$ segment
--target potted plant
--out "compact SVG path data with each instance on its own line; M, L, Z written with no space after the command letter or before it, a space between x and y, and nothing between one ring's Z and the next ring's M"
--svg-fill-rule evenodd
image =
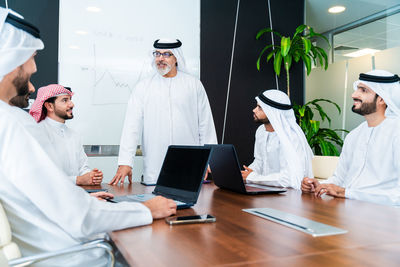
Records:
M312 41L313 38L322 38L330 45L326 37L314 31L312 27L305 25L300 25L296 30L293 37L286 37L275 31L270 28L266 28L262 29L257 33L256 38L257 40L266 33L271 33L271 32L280 38L280 45L267 44L260 53L256 63L257 65L257 69L260 70L260 64L263 56L268 50L272 50L266 56L267 63L273 57L274 72L279 76L280 76L282 61L283 63L286 74L287 88L287 93L290 98L290 80L289 71L292 65L293 59L296 63L302 60L305 64L308 76L310 74L312 66L311 61L316 65L318 60L321 66L324 66L325 71L328 67L328 58L326 53L323 48L316 46Z
M312 61L316 66L318 62L326 70L328 67L328 58L326 53L323 48L317 46L311 41L315 38L322 38L330 45L326 37L314 31L312 27L305 25L300 25L296 30L292 37L286 37L275 31L270 28L265 28L259 31L256 36L257 40L266 33L272 33L280 38L280 45L267 44L260 53L256 63L258 71L260 68L261 60L268 50L270 50L266 57L267 62L273 58L274 72L279 76L281 71L282 61L286 73L287 89L287 93L290 98L290 77L289 73L293 60L296 62L303 61L307 71L308 76L312 69ZM334 105L340 115L341 109L337 104L327 99L316 99L306 103L305 105L300 105L294 104L293 108L298 122L304 133L310 146L316 155L331 156L338 156L339 152L337 147L343 147L343 139L336 133L342 131L349 132L343 129L332 129L320 127L321 122L314 119L314 111L318 112L323 123L326 119L331 126L331 119L318 102L326 102Z
M343 147L343 141L341 137L336 132L348 132L347 130L341 129L337 129L321 128L320 125L321 122L314 119L314 111L317 111L322 121L328 120L329 126L331 125L331 119L323 109L319 103L320 102L326 102L331 104L335 106L339 114L341 113L340 107L335 103L329 100L325 99L317 99L310 101L303 105L294 104L293 107L297 120L305 135L307 140L315 155L332 156L339 156L339 152L336 146Z

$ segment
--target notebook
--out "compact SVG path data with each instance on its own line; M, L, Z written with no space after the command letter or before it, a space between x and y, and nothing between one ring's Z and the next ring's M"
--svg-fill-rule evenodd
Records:
M211 152L211 148L202 146L187 146L169 145L154 191L150 194L135 194L115 197L111 200L115 202L128 201L137 201L141 202L146 201L158 195L160 195L175 200L178 209L187 208L193 206L197 201L202 184L203 178L206 172Z
M241 170L237 155L235 148L232 144L223 144L219 145L204 145L207 147L211 147L212 151L210 161L210 166L215 185L221 188L245 194L263 194L280 193L287 192L284 188L268 186L252 184L245 184L241 174Z

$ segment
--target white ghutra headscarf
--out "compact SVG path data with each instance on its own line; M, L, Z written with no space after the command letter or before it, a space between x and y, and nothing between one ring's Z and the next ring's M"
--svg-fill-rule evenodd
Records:
M263 92L263 93L256 97L256 100L266 115L270 122L279 139L284 156L287 161L291 180L292 180L293 188L300 189L302 179L305 177L313 177L312 168L312 162L313 154L311 149L300 126L296 122L295 116L291 104L289 97L281 91L275 89L271 89Z
M4 76L11 72L18 67L24 64L36 51L45 48L40 38L38 29L24 20L22 16L9 9L7 9L0 7L0 82Z
M373 70L366 73L361 73L359 79L353 83L353 89L357 91L357 86L362 83L369 87L378 95L382 97L385 102L387 106L385 113L386 116L395 116L400 117L400 84L399 82L400 78L396 75L384 70Z

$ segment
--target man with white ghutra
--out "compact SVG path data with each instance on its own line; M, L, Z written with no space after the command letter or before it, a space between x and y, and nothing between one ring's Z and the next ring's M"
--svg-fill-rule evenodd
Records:
M17 95L27 95L32 85L29 78L37 71L35 60L36 51L44 48L38 29L26 21L19 14L0 7L0 181L0 201L5 211L11 227L13 242L17 243L23 256L27 256L64 249L92 239L96 236L116 230L149 224L155 219L166 217L176 212L176 204L171 200L161 197L157 197L143 203L110 203L93 198L72 181L55 165L46 152L24 125L19 115L15 115L16 108L9 105L10 100ZM40 262L38 266L104 266L108 263L104 250L85 251Z
M254 121L258 123L262 123L256 131L256 137L254 148L254 160L248 167L243 165L242 177L246 183L253 183L271 186L288 187L296 189L300 189L301 182L304 177L313 177L311 163L313 154L303 132L300 127L296 122L294 112L289 97L283 92L275 89L271 89L263 92L256 97L257 105L253 110Z
M120 144L117 173L109 184L123 183L127 175L130 183L132 179L132 167L137 145L142 137L143 165L143 183L154 184L157 180L167 149L169 145L193 145L216 144L217 140L213 118L207 95L201 81L188 73L181 48L182 42L176 39L159 39L154 42L153 59L152 63L153 73L148 77L138 82L134 89L128 102Z
M360 74L359 79L353 83L354 90L352 97L354 102L352 111L363 116L366 120L348 134L345 141L335 173L328 180L321 183L311 178L304 178L302 185L303 192L314 193L317 197L325 194L336 197L355 199L389 205L400 205L400 103L400 77L384 70L374 70L369 72Z

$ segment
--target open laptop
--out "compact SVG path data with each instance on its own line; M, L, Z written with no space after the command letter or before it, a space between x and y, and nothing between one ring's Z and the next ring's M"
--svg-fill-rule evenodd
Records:
M215 185L221 188L230 190L236 192L246 194L264 194L279 193L286 192L286 189L277 187L268 186L252 184L245 184L242 177L241 173L241 169L239 163L236 151L234 146L230 144L222 144L220 145L204 145L207 147L211 147L212 151L210 161L210 165Z
M169 145L154 191L150 194L136 194L114 197L111 201L115 202L128 201L135 201L144 202L158 195L160 195L174 200L177 204L177 208L180 209L191 207L197 202L201 187L203 178L206 172L211 152L211 148L202 146L187 146Z

